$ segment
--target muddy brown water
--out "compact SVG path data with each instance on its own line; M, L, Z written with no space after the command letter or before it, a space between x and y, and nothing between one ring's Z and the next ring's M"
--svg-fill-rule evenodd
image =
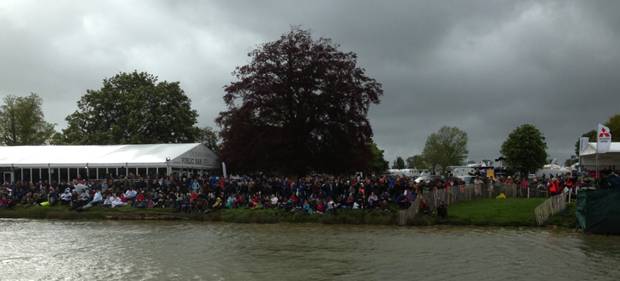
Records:
M570 231L531 228L411 227L397 227L297 224L238 224L183 222L63 221L0 219L0 280L348 280L620 280L620 237L587 235Z

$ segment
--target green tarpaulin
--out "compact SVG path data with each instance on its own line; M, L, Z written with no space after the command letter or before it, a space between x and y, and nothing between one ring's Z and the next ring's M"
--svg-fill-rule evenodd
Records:
M584 231L589 233L610 234L620 234L620 189L599 189L601 190L583 191L579 192L576 208L576 212L578 224Z

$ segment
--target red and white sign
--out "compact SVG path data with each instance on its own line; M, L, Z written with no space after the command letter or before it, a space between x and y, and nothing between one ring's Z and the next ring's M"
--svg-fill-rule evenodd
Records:
M600 153L605 153L609 151L610 149L612 138L611 132L608 127L605 126L601 124L598 125L597 136L597 152Z

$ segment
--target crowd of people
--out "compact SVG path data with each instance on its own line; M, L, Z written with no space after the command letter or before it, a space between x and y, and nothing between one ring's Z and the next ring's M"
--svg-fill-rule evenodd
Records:
M258 175L226 178L206 175L174 175L147 178L133 175L121 179L109 177L101 180L76 179L71 182L49 183L45 181L5 183L0 188L0 209L19 205L64 205L76 210L83 210L95 206L114 208L125 206L140 208L171 208L183 212L205 212L213 209L228 208L279 208L287 210L321 214L335 212L341 208L358 209L373 209L408 208L419 194L463 189L466 183L455 177L437 177L427 181L415 181L414 177L384 175L376 177L363 177L359 176L341 177L321 175L293 178ZM569 175L550 178L516 179L509 177L490 178L477 177L470 183L474 188L474 196L486 196L485 190L491 192L499 186L517 186L518 193L512 196L524 196L526 189L543 191L546 196L568 191L576 192L577 188L589 184L585 179ZM432 204L424 199L420 208L428 208L428 205L438 206L436 201Z
M393 206L408 207L417 194L437 183L415 183L413 178L392 176L368 177L353 176L349 177L319 176L310 176L293 179L284 177L254 176L233 177L225 179L217 176L179 175L144 178L145 177L131 176L121 179L108 178L103 180L90 180L76 179L71 182L51 183L43 181L37 183L20 181L0 186L0 207L7 207L17 205L66 205L73 209L81 210L96 206L114 208L124 206L131 206L137 208L171 208L185 212L202 211L221 208L279 208L302 211L308 213L319 213L334 212L339 208L362 209L387 209Z

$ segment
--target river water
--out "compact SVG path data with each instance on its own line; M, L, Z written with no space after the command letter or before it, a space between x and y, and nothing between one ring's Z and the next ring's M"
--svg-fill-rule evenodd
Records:
M0 220L0 280L348 280L620 280L620 237L596 236L570 232L528 228L520 229L512 228L430 227L416 228L369 226L282 224L264 225L185 222L59 221L24 220Z

